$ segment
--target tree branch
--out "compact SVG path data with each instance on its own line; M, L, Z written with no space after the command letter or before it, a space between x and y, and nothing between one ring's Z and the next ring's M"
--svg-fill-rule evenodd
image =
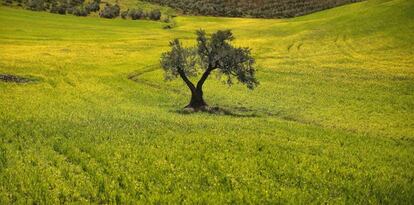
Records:
M200 79L197 84L197 89L202 89L202 87L204 83L210 74L215 68L211 66L210 65L206 71L205 71Z
M178 72L180 76L192 92L194 92L196 89L194 85L188 78L185 74L183 70L179 69Z

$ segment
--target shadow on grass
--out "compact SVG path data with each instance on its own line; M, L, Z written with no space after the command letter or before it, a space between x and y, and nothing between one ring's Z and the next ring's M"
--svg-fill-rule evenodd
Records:
M231 107L223 108L225 107L212 106L214 107L209 107L199 111L196 111L190 108L186 108L178 110L173 111L173 112L184 115L189 115L197 113L205 113L218 116L230 116L240 118L260 118L269 117L297 123L318 126L323 126L318 122L304 119L297 116L293 116L288 114L281 111L275 111L273 112L268 110L262 109L252 109L244 107Z
M184 115L188 115L196 113L206 113L212 115L222 116L243 117L249 118L264 117L253 110L243 107L224 108L222 107L215 106L213 107L208 107L204 109L198 111L194 111L196 110L190 108L186 108L173 111L176 113Z
M9 74L0 74L0 82L11 83L22 84L31 83L39 81L40 80L36 78L31 76L20 76Z

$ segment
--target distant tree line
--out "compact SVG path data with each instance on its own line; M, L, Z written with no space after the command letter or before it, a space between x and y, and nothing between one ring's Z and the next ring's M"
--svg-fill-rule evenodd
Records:
M52 13L63 14L72 14L78 16L86 16L93 12L98 12L100 9L100 0L94 0L90 2L86 3L85 0L4 0L4 5L16 5L30 10L37 11L48 11Z
M124 19L128 19L129 18L133 20L146 19L157 21L161 19L162 14L160 10L157 9L147 12L140 8L136 8L138 9L129 9L121 13L121 17Z
M107 3L101 9L101 0L94 0L87 2L84 0L3 0L3 5L14 5L22 7L30 10L37 11L48 11L52 13L62 14L63 15L68 14L72 14L78 16L87 16L91 13L95 12L99 12L99 16L103 18L116 18L121 15L122 18L126 19L128 18L133 20L144 19L159 21L162 15L160 10L156 9L149 11L145 11L142 9L129 9L125 11L121 12L120 6L116 4L114 5Z
M179 10L185 14L216 16L221 16L238 17L247 16L261 18L285 18L299 16L318 11L330 8L349 3L361 1L362 0L179 0L181 1L173 0L143 0L145 1L171 7Z

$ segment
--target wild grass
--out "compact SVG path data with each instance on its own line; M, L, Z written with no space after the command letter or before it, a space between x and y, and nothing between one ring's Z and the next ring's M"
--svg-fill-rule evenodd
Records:
M0 83L0 204L21 203L126 203L130 202L151 203L267 203L410 204L414 199L414 73L414 27L413 2L408 0L374 0L341 7L289 20L269 20L203 17L176 17L177 27L171 30L164 30L161 22L114 19L83 18L0 7L0 73L35 77L38 81L28 84ZM207 102L233 113L218 115L204 113L186 114L179 112L189 99L189 93L181 81L166 82L158 65L160 54L168 49L168 42L174 38L184 39L186 45L194 44L194 30L203 28L210 32L220 29L232 29L237 39L234 44L251 47L257 61L261 86L252 92L238 84L230 88L213 78L207 82L205 92Z

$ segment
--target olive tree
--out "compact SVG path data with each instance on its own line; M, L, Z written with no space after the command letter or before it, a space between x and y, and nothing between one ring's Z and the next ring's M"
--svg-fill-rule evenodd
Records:
M248 48L235 47L231 43L234 38L231 30L220 30L208 37L204 30L197 30L197 46L187 48L183 46L177 38L170 43L171 50L161 55L161 65L165 72L166 79L171 80L180 77L185 83L191 92L191 98L190 103L185 107L197 110L201 110L208 107L203 97L203 85L213 71L225 76L227 85L232 85L235 79L241 83L246 85L249 89L253 89L259 84L255 76L256 70L254 66L255 61L251 54L251 50ZM201 76L195 85L190 79L197 76L199 73Z

